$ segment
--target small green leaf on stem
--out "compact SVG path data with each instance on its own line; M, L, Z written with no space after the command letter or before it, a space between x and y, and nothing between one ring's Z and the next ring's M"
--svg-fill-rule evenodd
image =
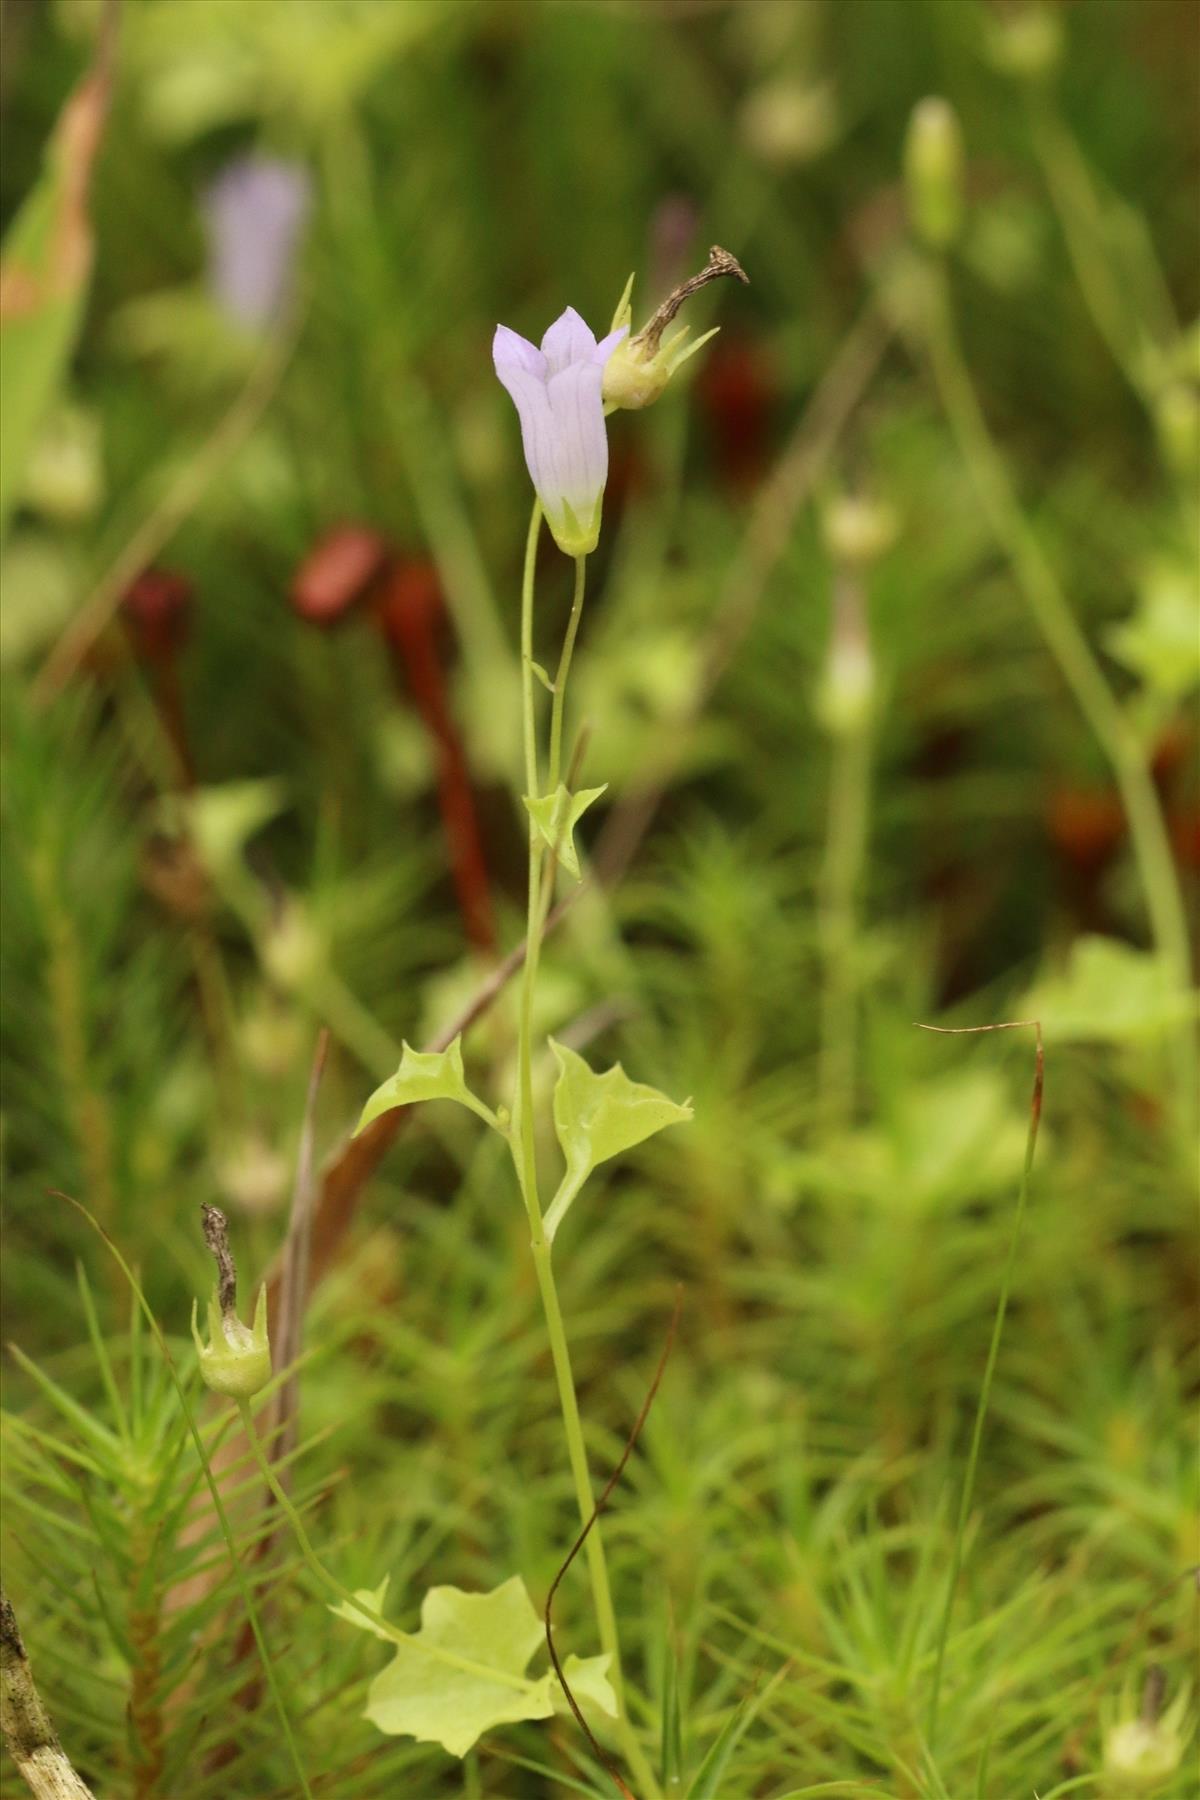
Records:
M586 810L607 789L607 784L594 788L580 790L573 795L561 782L554 792L538 797L524 796L524 803L538 832L557 859L577 881L582 877L573 835L575 827Z
M366 1102L356 1130L356 1135L384 1113L415 1102L443 1098L465 1105L496 1130L500 1129L497 1119L490 1109L472 1093L466 1082L459 1033L444 1051L427 1053L413 1050L406 1042L402 1047L402 1059L397 1071L377 1088Z
M386 1632L371 1618L344 1600L330 1606L329 1610L338 1617L362 1630L370 1633L386 1643L392 1641ZM391 1576L385 1576L375 1589L354 1590L354 1597L373 1613L383 1614Z
M669 1126L692 1119L691 1100L677 1104L651 1086L631 1081L619 1063L599 1075L575 1052L551 1039L549 1044L561 1071L554 1092L553 1108L556 1132L567 1166L562 1183L545 1217L546 1236L552 1240L559 1224L590 1172L599 1165Z

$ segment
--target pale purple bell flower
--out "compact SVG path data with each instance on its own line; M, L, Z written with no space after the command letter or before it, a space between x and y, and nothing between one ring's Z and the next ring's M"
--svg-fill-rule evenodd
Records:
M301 233L311 200L311 182L303 166L280 159L253 154L230 163L208 188L202 200L209 238L209 287L220 308L240 327L259 330L274 319L288 293Z
M590 554L599 538L601 503L609 465L602 388L605 363L629 328L622 325L599 342L575 309L568 307L544 334L540 349L506 326L497 326L492 351L496 373L518 409L526 463L551 531L561 550L573 557Z

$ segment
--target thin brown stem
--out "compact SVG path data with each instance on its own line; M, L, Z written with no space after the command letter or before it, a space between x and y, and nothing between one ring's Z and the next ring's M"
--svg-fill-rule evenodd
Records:
M284 1247L274 1338L277 1367L289 1370L300 1354L308 1287L314 1198L314 1160L316 1104L328 1054L329 1032L323 1028L319 1033L308 1084L298 1153L290 1219ZM295 1372L288 1374L271 1407L272 1459L277 1463L285 1461L296 1441L299 1388Z

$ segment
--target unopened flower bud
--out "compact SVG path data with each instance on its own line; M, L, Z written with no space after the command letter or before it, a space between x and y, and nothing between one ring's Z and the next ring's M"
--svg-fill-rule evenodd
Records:
M991 62L996 69L1019 80L1038 82L1051 75L1061 59L1063 36L1059 15L1042 4L1031 4L1009 13L997 16L989 22L989 53Z
M209 1389L240 1400L249 1400L269 1382L273 1374L268 1334L266 1288L260 1288L252 1327L244 1325L236 1314L236 1272L228 1243L227 1220L217 1207L202 1207L204 1236L218 1266L218 1283L207 1303L209 1343L205 1346L198 1329L196 1305L193 1301L191 1326L202 1376Z
M349 524L335 527L320 539L298 568L292 582L290 597L293 610L307 623L331 628L346 616L373 586L387 561L388 547L382 535L368 527Z
M862 568L875 561L889 549L896 536L897 524L894 510L884 502L858 495L841 495L825 511L822 522L826 545L834 560L849 567Z
M956 113L946 100L931 96L921 101L911 115L904 151L904 168L909 216L915 234L928 247L939 251L950 246L959 235L964 217L964 188L965 156L961 130Z
M686 298L715 279L728 275L748 285L748 278L732 254L715 245L703 270L675 288L638 335L630 338L632 275L614 313L613 332L623 329L626 334L617 344L604 367L602 395L606 408L639 410L655 402L678 369L715 335L716 327L689 344L690 328L685 326L664 336Z

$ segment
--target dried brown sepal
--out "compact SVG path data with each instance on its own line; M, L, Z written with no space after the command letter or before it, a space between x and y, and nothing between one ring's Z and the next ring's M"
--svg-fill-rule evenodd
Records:
M237 1272L228 1239L228 1221L222 1209L206 1203L202 1205L202 1229L205 1242L217 1265L218 1276L217 1291L218 1304L223 1317L236 1316Z
M699 272L676 286L656 310L647 324L637 335L633 341L651 355L657 350L663 334L687 300L714 280L731 277L749 286L749 279L736 257L721 247L713 245L709 250L707 262Z

